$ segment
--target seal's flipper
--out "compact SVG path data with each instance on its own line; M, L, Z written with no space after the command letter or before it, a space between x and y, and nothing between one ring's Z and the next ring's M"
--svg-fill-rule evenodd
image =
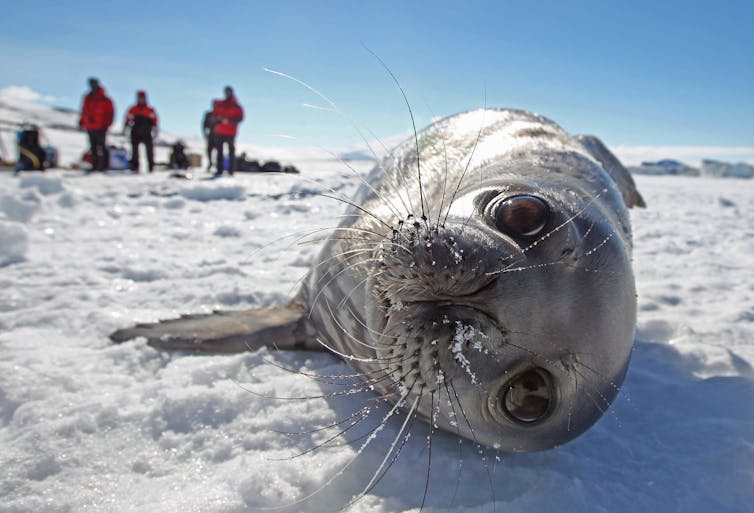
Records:
M281 349L294 349L323 350L322 346L315 341L308 323L305 306L294 302L289 304L239 311L222 311L206 314L184 315L177 319L161 321L157 323L138 324L132 328L120 329L110 335L110 339L118 343L138 337L145 337L150 345L163 349L173 349L196 350L221 353L232 353L258 349L262 347L275 347Z
M618 186L622 194L624 201L628 207L647 207L641 195L637 189L634 181L630 173L622 164L614 154L609 150L599 138L589 135L578 135L576 138L581 144L590 154L594 158L601 164Z

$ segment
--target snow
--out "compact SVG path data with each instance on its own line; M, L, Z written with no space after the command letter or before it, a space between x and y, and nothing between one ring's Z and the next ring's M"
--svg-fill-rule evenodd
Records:
M327 354L265 350L229 356L160 352L139 341L114 346L106 336L118 327L191 313L265 306L289 299L317 253L317 244L300 244L302 235L336 225L346 205L317 194L333 189L349 197L360 181L345 165L289 150L276 156L297 165L302 175L243 175L211 181L169 179L167 173L89 175L65 169L0 178L0 512L168 512L339 511L371 482L402 427L404 415L394 414L369 444L365 435L391 412L370 391L344 395L354 382L346 378L311 379L302 373L335 376L351 374L347 364ZM434 431L429 452L426 423L409 425L413 435L383 478L348 510L356 512L418 512L432 455L425 512L739 512L754 511L754 183L749 180L674 176L636 176L636 180L649 208L632 212L639 311L635 350L624 388L604 418L577 440L549 452L511 455L478 448L447 433ZM355 171L366 174L372 164L353 160ZM369 408L369 419L349 428ZM348 427L345 437L328 440ZM344 421L336 429L316 429Z
M0 511L142 511L160 505L160 511L238 512L294 504L283 511L337 511L368 483L401 426L402 418L393 418L361 455L359 440L286 459L332 437L333 430L296 435L278 433L308 431L344 419L373 399L369 393L301 401L274 400L269 397L314 397L341 389L280 368L330 375L349 374L347 365L328 355L267 351L231 356L207 356L159 352L140 342L112 345L106 336L117 327L189 313L267 305L289 298L317 249L295 244L296 233L333 225L344 206L312 194L296 199L284 193L301 189L295 176L244 175L200 184L167 178L167 174L91 176L58 170L15 177L1 173L0 294L0 467ZM428 511L491 511L491 481L498 511L657 511L750 511L753 502L754 440L754 284L750 281L754 247L754 197L750 181L641 176L636 178L650 208L633 212L639 306L637 345L626 385L613 407L593 429L569 445L542 454L510 455L484 451L484 462L467 441L460 445L452 435L434 433ZM417 511L423 493L427 458L425 426L413 426L414 435L384 479L351 511ZM296 162L323 190L339 187L352 192L359 181L338 163ZM388 413L383 405L372 417L377 420ZM349 470L329 481L346 464Z
M26 254L28 246L28 236L27 231L22 224L13 222L0 221L0 267L23 260Z

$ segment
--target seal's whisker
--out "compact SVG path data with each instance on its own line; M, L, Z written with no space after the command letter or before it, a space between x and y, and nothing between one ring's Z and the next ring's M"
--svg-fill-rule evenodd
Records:
M385 175L385 181L386 189L395 193L405 210L405 215L408 216L412 214L415 210L411 201L411 195L409 192L405 179L398 180L403 177L399 174L394 177L390 175ZM383 148L387 154L389 151L378 137L373 133L367 129L374 138ZM375 169L382 169L382 166L378 157ZM404 201L403 192L407 193ZM397 218L404 217L399 215ZM408 206L405 202L408 201Z
M393 226L383 220L378 216L367 210L353 201L340 198L326 194L322 193L318 193L317 195L340 201L364 213L368 216L374 219L391 230Z
M341 251L340 253L335 253L331 256L315 264L312 269L316 270L345 255L350 255L344 259L342 263L346 263L352 259L361 255L374 252L375 248L368 247L369 245L378 246L384 242L371 241L366 239L340 238L339 240L360 240L365 244L354 249ZM299 286L309 277L308 273L299 278L294 282L293 287ZM321 284L324 279L330 276L326 271L317 279L317 283ZM358 261L357 265L375 261L374 257ZM328 241L337 239L331 238L325 238L320 240ZM396 245L390 242L384 243L390 245ZM331 281L338 276L331 277ZM348 267L351 268L350 264Z
M449 172L449 164L447 150L447 146L445 137L444 130L440 130L440 136L443 147L443 162L444 166L442 192L439 207L437 211L437 218L436 225L439 226L442 215L443 208L446 197L447 191L447 184Z
M314 396L300 397L285 397L269 396L255 392L251 390L239 382L235 382L239 387L253 395L267 399L286 400L300 400L323 399L341 396L353 395L358 393L369 392L374 392L374 385L381 383L392 378L397 371L383 370L384 375L362 381L359 386L347 384L337 385L338 386L351 386L347 390ZM387 362L392 361L395 363L400 363L411 357L410 356L403 359L389 359L373 360L379 362ZM411 369L398 379L399 382L411 374Z
M371 414L371 407L367 404L350 415L333 423L309 430L293 432L291 431L285 431L270 429L272 432L288 436L309 435L337 427L348 422L358 416L364 415L366 413L367 416ZM374 397L365 402L372 403L382 400L378 397Z
M385 376L389 371L382 369L371 371L347 374L329 375L314 374L305 372L297 369L293 369L282 365L267 358L262 358L266 363L276 367L287 372L304 376L319 382L336 386L351 386L353 383L342 383L327 381L323 380L336 379L358 379L364 382L368 381L365 377L376 375Z
M334 189L326 186L325 190L332 194L330 194L320 191L313 191L311 195L331 199L354 208L372 218L389 229L392 229L392 225L383 220L381 217L359 205L349 198L343 195ZM305 178L301 178L301 180L311 182L321 188L322 184L313 179ZM295 192L289 192L285 194L298 194ZM341 217L359 217L346 215Z
M317 294L311 302L308 317L310 320L317 302L322 294L326 291L330 284L334 281L341 275L352 268L354 264L345 266L339 271L335 274L331 276L329 280L322 286ZM327 271L324 276L329 275L329 271ZM357 286L361 285L362 281ZM346 298L344 296L344 301Z
M422 385L419 393L413 403L409 411L406 415L403 423L396 436L385 454L385 456L367 484L362 491L355 496L341 511L350 507L363 497L374 487L384 474L382 471L386 466L391 455L396 450L396 446L403 437L403 433L407 431L407 427L414 417L418 406L422 396L424 385ZM386 470L390 468L389 465ZM410 435L410 432L406 435Z
M367 274L365 278L359 281L342 299L339 303L337 309L341 309L350 299L351 295L360 287L366 282L383 274L382 270L371 275Z
M550 262L536 264L520 267L507 268L503 270L490 273L487 273L487 275L503 274L514 272L518 272L549 267L555 265L563 265L564 262L561 260Z
M598 391L596 386L593 385L594 391L602 402L604 404L600 404L592 393L590 393L586 387L582 387L586 395L591 399L594 404L602 414L606 413L607 409L610 405L610 401L602 394ZM589 379L583 374L574 368L573 372L579 375L583 379L585 383L591 383Z
M480 188L484 182L484 175L485 167L480 165L478 169ZM463 223L461 231L466 227L471 220L474 214L473 208ZM484 100L483 104L484 108L486 113L487 100L486 93L486 87L484 93ZM484 123L484 116L480 124L480 129L479 133L481 134ZM472 158L474 152L472 150ZM470 157L469 164L471 160ZM461 180L464 178L462 176ZM460 187L460 181L459 184Z
M379 332L371 328L362 320L358 316L350 307L346 307L348 311L356 322L362 327L370 333L378 337L378 343L380 338L386 337L393 338L383 332Z
M354 250L337 255L341 258L340 263L346 265L341 271L341 273L354 268L375 261L374 257L364 258L365 255L371 255L374 250L369 248L364 248L360 249ZM322 285L325 278L331 278L323 285L326 287L336 278L338 277L340 273L333 276L330 276L326 270L316 281L317 285ZM321 262L317 265L326 265L327 262ZM346 253L350 253L346 257Z
M295 82L309 90L329 104L333 110L346 120L366 145L369 151L374 157L376 162L380 162L380 159L370 143L353 120L335 104L335 102L318 90L309 84L299 79L285 73L273 70L265 67L264 70L270 73L286 78ZM396 188L396 193L404 207L406 206ZM414 208L408 208L409 213ZM409 202L411 197L407 194ZM371 184L367 186L371 188Z
M589 235L596 225L596 220L592 220L592 221L588 229L582 234L581 238L582 240L586 240L586 239Z
M382 473L375 481L372 487L373 489L380 481L388 472L392 466L397 460L406 444L411 437L411 431L414 423L417 418L416 412L411 417L406 432L400 444L394 454L390 462L385 468ZM366 492L367 494L371 489Z
M319 147L324 151L328 153L348 168L360 181L363 184L376 195L376 196L384 205L390 209L394 216L400 218L401 215L398 209L391 203L370 183L364 178L362 174L355 170L351 164L340 156L329 150ZM399 200L406 211L409 212L408 208L399 194L398 196Z
M353 232L368 235L373 235L377 238L373 239L364 236L363 240L376 242L386 239L386 234L362 228L343 226L336 226L334 227L330 227L320 228L307 234L306 236L312 235L326 231L333 232ZM304 239L302 238L295 241L297 242ZM341 216L344 217L353 217L351 216Z
M612 388L617 392L621 391L621 387L605 376L594 369L590 366L575 358L574 363L582 366L586 370L592 373L604 383L608 385ZM586 354L584 353L573 353L576 354Z
M324 441L299 453L283 458L264 458L268 461L287 461L295 459L318 450L333 447L328 445L329 443L338 438L345 435L348 431L357 426L369 416L367 413L360 418L354 421L348 426L329 437Z
M467 173L479 143L484 126L484 115L483 117L476 138L468 159L464 168L464 170L459 178L452 196L447 207L445 217L442 224L444 226L447 222L447 218L450 212L450 209L461 187L463 181Z
M263 361L268 364L290 373L304 376L320 383L336 386L352 386L355 384L351 382L343 383L344 382L329 381L333 379L344 379L359 380L362 384L369 381L366 377L373 375L379 375L383 376L389 371L381 370L377 370L369 372L365 372L349 374L333 375L322 375L309 373L296 369L290 368L273 361L268 358L263 358Z
M362 241L377 244L386 238L385 234L357 228L323 228L306 235L308 236L312 236L316 233L320 233L326 231L335 233L326 237L322 237L314 239L307 239L303 237L297 240L296 243L300 245L307 244L315 244L319 242L326 242L332 240L349 240ZM340 231L357 232L351 236L346 236L347 234L340 236L336 234ZM375 238L368 237L365 235L374 235Z
M374 246L382 247L383 243L371 241L367 242L363 240L364 244L352 250L345 250L339 253L334 254L333 256L318 263L315 267L316 269L332 260L345 255L350 255L343 259L341 264L347 264L338 273L331 277L329 271L324 272L321 277L317 280L318 285L325 278L329 276L332 278L325 285L326 288L331 281L347 270L351 269L371 263L379 262L380 260L376 257L363 258L355 262L348 262L351 260L365 254L373 253L375 250ZM337 239L328 239L331 240L339 240Z
M405 247L397 243L387 240L378 240L356 237L334 237L330 236L317 239L311 239L302 241L297 244L301 245L312 244L317 244L321 242L338 241L358 241L362 243L362 245L352 250L336 254L323 261L318 264L319 265L326 261L332 260L341 255L354 252L356 250L365 250L374 251L376 246L377 250L385 246L398 248L408 251Z
M400 91L406 106L411 120L415 145L416 162L420 197L421 217L424 222L427 223L426 209L425 205L426 201L423 186L421 170L421 156L418 136L418 132L416 128L415 118L410 104L403 88L394 73L378 55L366 46L365 49L375 57L380 63L393 80Z
M236 381L235 384L245 391L251 394L261 398L275 400L292 400L296 401L322 399L326 399L336 397L353 395L368 392L374 393L373 389L367 386L355 387L346 390L324 394L308 396L291 397L271 396L256 392L250 389L244 384Z
M432 439L434 432L436 417L435 408L435 393L433 390L430 394L430 402L431 400L430 410L435 416L435 418L430 420L428 424L429 433L427 439L428 452L427 469L425 481L425 485L422 500L419 511L422 512L425 504L428 492L431 473L432 453Z
M277 510L291 507L302 503L319 493L332 483L335 479L344 473L358 458L384 428L392 416L401 408L405 405L405 401L417 382L415 380L411 385L400 397L375 428L373 429L352 458L319 487L310 493L294 502L284 505L274 507L258 508L261 510ZM340 510L341 511L350 507L350 503Z
M323 242L338 241L355 241L363 243L364 246L373 245L371 246L377 245L382 241L379 239L375 239L363 236L336 236L335 234L317 238L306 239L302 239L296 243L301 246L313 244L318 244Z
M451 507L454 505L461 482L463 466L463 437L461 436L460 427L458 423L458 417L446 383L443 382L448 398L448 404L451 409L451 424L455 427L458 438L458 472L455 489L449 505Z
M571 432L571 427L572 417L574 410L575 403L578 396L578 386L579 388L578 379L578 375L575 373L568 373L572 378L574 382L574 389L573 400L569 402L567 418L567 432Z
M340 193L332 187L324 187L323 189L331 194L320 191L313 191L310 193L314 196L324 197L330 199L340 202L355 208L373 218L382 224L389 228L393 227L387 223L375 214L364 209L348 197ZM299 175L295 175L299 181L307 182L313 184L319 188L323 188L322 183L311 178L303 177ZM296 191L289 191L280 195L282 196L287 195L293 196L299 193Z
M366 343L358 339L349 332L342 324L332 310L331 306L326 297L325 299L325 303L332 318L340 330L347 336L352 340L358 344L376 351L380 349L372 345Z
M596 246L584 253L584 256L589 256L595 253L596 252L611 240L615 234L615 232L612 232L609 234Z
M370 328L361 319L360 320L349 306L348 310L351 314L356 322L367 330L368 332L377 337L377 344L380 344L381 347L374 349L381 350L386 348L390 348L392 344L396 340L394 336L389 334L385 332L379 332ZM383 344L379 341L384 338L390 339L390 342ZM413 355L409 355L409 357L404 360L398 360L399 362L408 360Z
M613 381L608 378L594 369L590 366L578 360L574 360L574 363L582 366L586 370L590 372L596 376L596 378L613 389L616 394L621 393L627 402L631 407L634 411L638 412L638 410L633 402L630 394L624 389Z
M319 338L316 338L318 343L327 349L347 360L362 362L381 363L395 362L394 363L404 362L413 357L415 355L404 355L403 357L385 358L362 358L347 354L337 350L330 345L327 344Z
M452 382L446 383L446 387L449 386L452 391L462 415L472 436L473 440L478 447L481 446L478 441L472 425L465 411ZM486 473L490 485L491 497L493 504L493 510L494 510L496 502L492 477L489 467L484 459L482 463Z
M268 249L272 246L286 239L290 239L295 238L293 242L287 247L292 247L305 238L317 233L325 231L342 230L350 230L350 228L344 227L325 227L323 228L311 229L303 230L287 234L272 240L251 252L249 253L248 258L252 258L259 253Z
M446 194L447 192L447 180L449 172L449 162L444 128L438 123L438 128L434 133L439 136L439 138L442 144L443 160L443 166L444 170L443 175L443 184L441 188L441 197L439 207L437 210L437 219L434 225L435 228L439 226ZM431 119L438 119L430 105L424 100L426 110L430 113ZM427 202L427 212L426 214L430 221L432 216L432 207L434 206ZM436 148L436 144L434 138L429 138L429 143L433 152ZM432 188L428 188L430 192L428 195L432 192ZM433 178L430 174L430 180ZM430 228L429 224L427 227Z

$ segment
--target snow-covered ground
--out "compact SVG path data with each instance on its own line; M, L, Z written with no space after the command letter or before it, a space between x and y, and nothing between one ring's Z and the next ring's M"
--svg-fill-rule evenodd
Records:
M140 342L112 345L106 336L116 328L186 313L267 305L287 299L314 257L317 246L296 244L295 233L336 224L343 205L313 194L332 188L349 196L359 183L353 172L337 162L299 160L291 154L302 175L243 175L211 181L170 179L165 174L85 176L78 171L55 170L18 176L0 172L0 512L158 511L171 512L338 511L367 485L401 425L395 418L361 455L363 428L310 453L339 430L311 431L343 419L375 398L369 394L295 401L265 398L315 396L341 390L280 367L327 375L349 373L347 365L326 354L267 351L229 356L213 356L159 352ZM751 181L678 177L637 177L649 208L632 212L639 308L636 348L625 386L609 413L591 430L567 446L543 453L512 455L479 450L451 435L434 433L426 512L639 511L754 512L754 185ZM387 512L419 510L427 476L426 426L416 425L414 435L386 476L351 511Z

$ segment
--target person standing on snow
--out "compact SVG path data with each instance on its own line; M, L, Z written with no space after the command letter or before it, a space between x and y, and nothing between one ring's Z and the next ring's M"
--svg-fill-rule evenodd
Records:
M215 123L211 109L210 111L206 111L203 120L203 134L206 140L206 152L208 160L206 171L210 171L212 164L212 152L215 146L215 138L213 132L213 128Z
M224 99L214 101L212 113L215 123L212 130L216 152L216 171L215 176L218 177L222 175L224 165L223 150L223 145L228 144L229 164L228 172L232 176L235 170L235 139L237 132L239 123L243 120L244 116L243 110L234 95L233 89L227 85L224 90Z
M130 136L132 148L132 157L130 163L130 169L135 172L139 172L139 144L143 143L145 145L149 172L153 172L154 165L153 148L153 136L157 137L157 131L158 119L155 110L147 104L146 93L142 90L137 91L137 103L128 110L123 127L130 127Z
M92 170L97 171L107 170L109 166L109 156L106 144L106 133L113 121L114 115L114 108L111 99L106 96L104 89L96 78L89 78L90 92L84 96L79 123L79 127L87 131L89 138L92 163Z

